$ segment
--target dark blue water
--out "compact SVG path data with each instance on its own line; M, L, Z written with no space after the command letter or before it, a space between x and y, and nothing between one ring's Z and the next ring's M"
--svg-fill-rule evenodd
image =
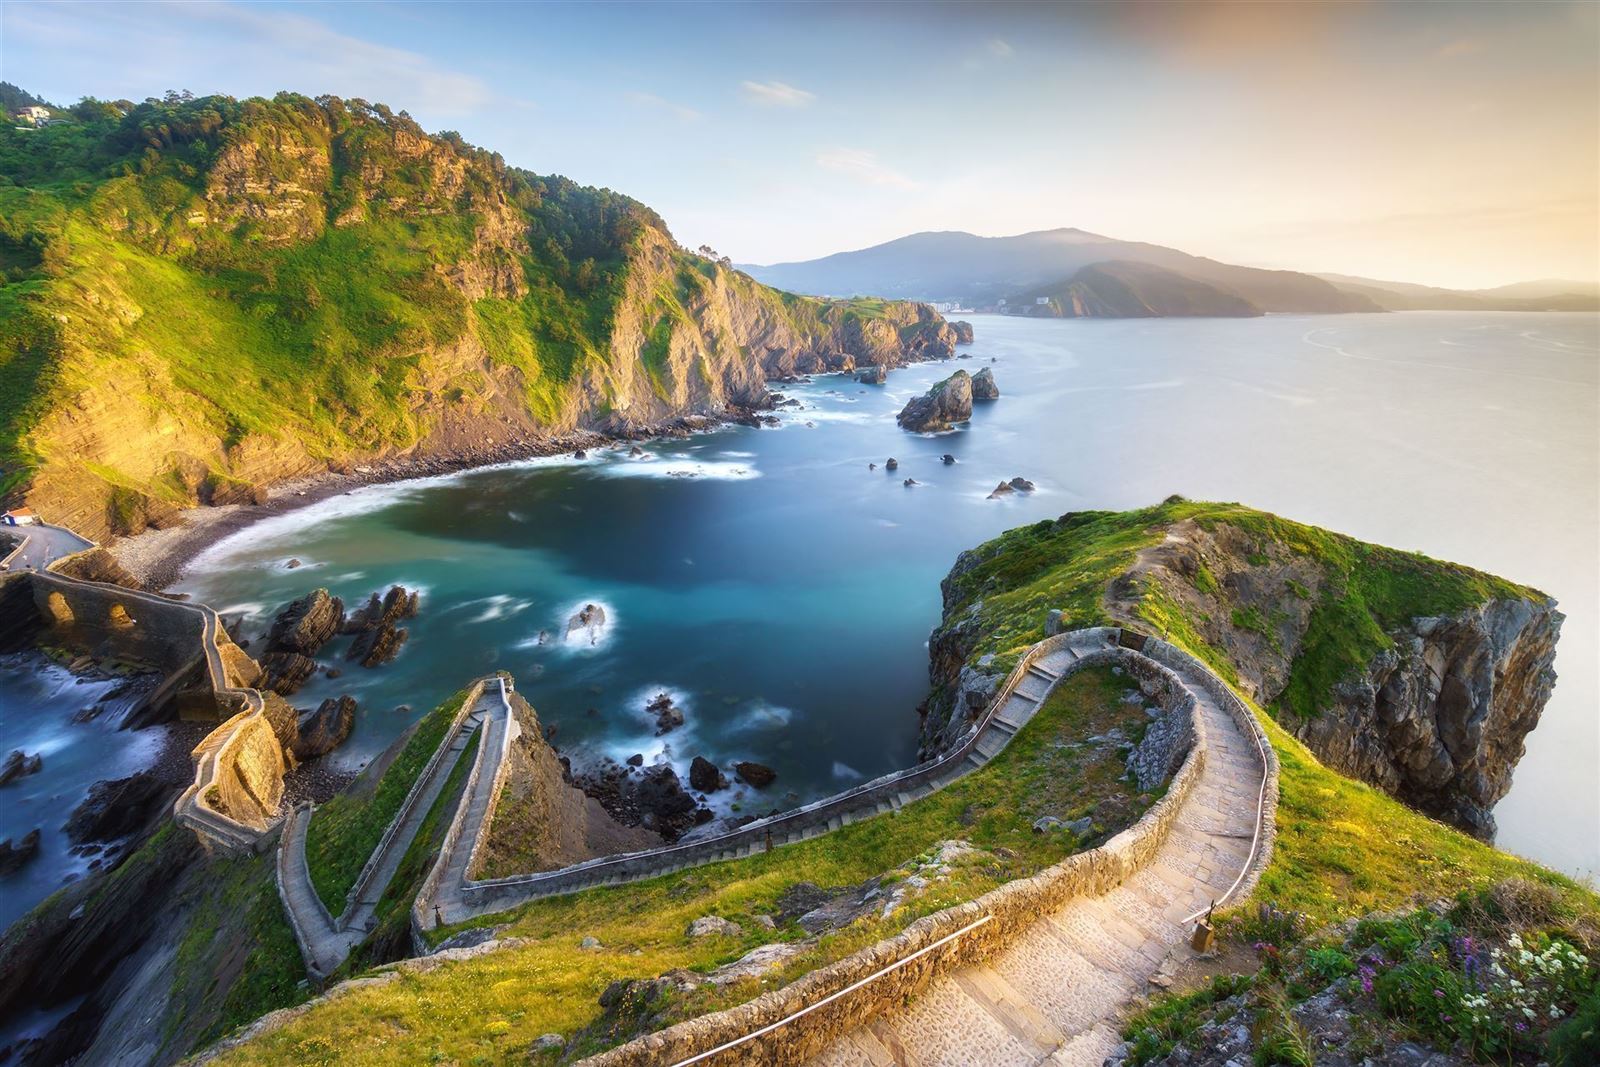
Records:
M320 584L353 602L396 581L425 590L410 642L392 665L317 680L293 699L299 707L347 691L362 703L356 732L333 759L353 767L370 758L427 708L483 671L508 668L569 753L670 758L682 774L692 756L765 761L779 772L778 792L809 799L906 764L916 752L916 706L926 693L926 635L939 618L939 582L959 552L1010 527L1075 509L1139 507L1172 494L1240 501L1373 540L1489 569L1556 594L1569 614L1557 663L1561 680L1499 814L1502 844L1573 872L1600 868L1600 806L1591 775L1600 758L1596 719L1597 535L1600 519L1600 317L1591 315L1414 313L1240 320L1041 321L978 317L970 359L898 370L882 388L831 377L784 390L805 403L776 429L739 428L585 460L531 463L360 491L255 526L206 554L178 587L224 611L245 611L257 633L280 604ZM1003 395L955 433L924 438L899 431L893 417L906 400L959 366L974 371L991 361ZM597 647L560 643L568 617L589 601L603 604L612 623ZM688 716L686 727L658 739L643 704L660 690L672 691ZM997 482L1020 474L1039 484L1034 496L985 500Z

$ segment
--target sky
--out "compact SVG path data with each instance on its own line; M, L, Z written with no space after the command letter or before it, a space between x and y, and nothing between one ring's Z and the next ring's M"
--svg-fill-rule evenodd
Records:
M0 0L0 77L59 104L87 95L138 100L171 89L245 97L286 91L359 97L407 111L429 130L453 129L516 165L630 193L661 213L679 240L753 264L806 259L926 230L963 230L993 236L1068 225L1235 262L1473 288L1551 276L1594 281L1600 268L1600 3L1157 3L824 4L46 3Z

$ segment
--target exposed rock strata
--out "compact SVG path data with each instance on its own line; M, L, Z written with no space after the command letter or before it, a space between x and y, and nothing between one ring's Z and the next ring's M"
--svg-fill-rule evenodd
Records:
M1509 790L1515 766L1553 688L1555 647L1563 617L1548 597L1493 595L1441 616L1416 616L1386 630L1383 648L1357 670L1317 693L1312 715L1294 714L1282 701L1307 642L1315 610L1325 595L1339 595L1333 572L1316 556L1224 522L1201 524L1189 518L1168 526L1164 540L1139 554L1130 570L1108 583L1103 602L1106 613L1139 629L1150 629L1140 607L1155 591L1193 627L1197 639L1218 650L1237 670L1241 687L1334 769L1373 784L1425 812L1487 840L1494 835L1493 807ZM923 707L920 759L946 751L964 732L1002 679L998 669L974 655L983 635L982 600L957 603L954 583L982 561L977 552L965 552L943 582L946 614L930 638L930 674L935 691Z
M346 620L344 630L356 634L346 657L369 668L378 666L394 658L407 639L408 631L398 626L397 622L416 616L418 609L418 593L397 585L390 588L381 601L375 592L365 606Z
M994 400L999 399L1000 393L991 368L985 368L972 377L972 396L974 400Z
M348 694L326 699L315 709L298 712L298 736L292 748L295 757L302 761L327 754L346 740L353 728L357 704Z
M0 765L0 785L4 785L22 777L36 773L42 769L42 757L37 753L29 755L19 749L12 751Z
M285 606L276 616L268 634L269 647L275 651L290 652L312 657L343 628L346 611L340 598L331 596L327 589L319 588Z
M697 804L693 796L685 790L676 772L670 765L660 764L637 770L608 759L573 776L572 781L587 794L598 801L613 818L625 826L638 826L658 833L670 842L675 841L691 828L712 818L712 811Z

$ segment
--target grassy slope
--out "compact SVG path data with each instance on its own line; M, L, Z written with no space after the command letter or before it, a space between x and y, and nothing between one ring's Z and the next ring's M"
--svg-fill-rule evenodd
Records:
M466 689L451 696L421 719L397 756L373 783L362 782L316 809L306 832L306 855L313 885L331 914L342 914L348 893L421 771L436 750L466 695Z
M1045 616L1052 607L1061 609L1068 627L1111 623L1102 601L1107 584L1128 570L1140 550L1160 542L1168 525L1190 518L1206 527L1225 523L1317 561L1329 575L1284 692L1269 710L1276 714L1315 715L1320 702L1341 678L1366 666L1377 653L1393 644L1385 632L1417 616L1451 613L1493 597L1544 597L1536 591L1470 568L1364 542L1239 505L1173 500L1158 506L1124 512L1081 512L1015 529L975 550L977 562L953 582L952 618L973 601L981 600L978 654L993 653L1006 668L1029 645L1042 638ZM1198 654L1230 681L1237 673L1220 653L1206 644L1168 598L1146 594L1137 609L1142 621ZM1240 616L1234 623L1249 628L1253 621ZM1203 569L1195 580L1208 580Z
M856 823L831 834L750 858L698 868L653 880L534 902L513 915L487 916L480 925L510 923L499 935L530 939L529 943L338 999L225 1057L222 1062L272 1064L330 1062L358 1064L406 1061L500 1062L548 1031L570 1035L599 1015L597 997L613 979L654 976L673 968L707 971L762 943L804 936L792 923L771 934L753 923L754 915L776 913L781 893L799 881L831 886L855 884L911 861L945 838L964 838L985 849L1009 849L1008 857L961 869L888 919L860 922L828 938L780 972L784 981L901 929L916 918L1047 866L1079 847L1070 834L1034 835L1030 824L1039 814L1077 814L1111 791L1124 790L1121 755L1114 750L1096 763L1055 746L1119 724L1129 734L1146 719L1139 706L1119 702L1125 684L1105 670L1091 670L1070 679L995 761L949 788L895 812ZM744 937L691 941L684 932L689 922L707 913L731 918L749 931ZM751 980L677 1007L686 1014L743 1001L770 986ZM576 946L585 935L598 938L603 949L585 953ZM1129 821L1155 798L1146 795L1128 810Z
M69 465L81 444L47 418L76 398L134 402L165 420L159 453L88 469L113 489L172 505L193 502L192 465L227 481L240 441L308 464L412 447L454 415L475 415L508 396L518 399L535 427L565 429L578 415L626 407L619 390L631 382L630 350L612 345L620 313L647 338L640 359L659 401L676 396L665 357L676 333L724 361L757 359L734 343L727 323L706 319L707 292L720 287L809 338L846 323L890 333L905 322L906 306L866 299L835 304L781 293L675 246L659 216L623 195L518 170L448 134L429 138L408 117L352 101L281 94L276 99L146 102L123 116L23 132L0 126L0 495L26 486L41 467ZM686 370L710 382L714 375L702 354ZM660 247L667 263L641 268L641 254ZM645 292L627 296L642 268ZM172 472L181 456L190 482Z

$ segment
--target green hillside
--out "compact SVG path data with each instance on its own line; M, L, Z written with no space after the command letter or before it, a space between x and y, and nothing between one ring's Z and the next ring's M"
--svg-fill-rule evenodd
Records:
M264 484L347 460L413 452L456 455L578 428L637 429L686 413L710 414L757 399L772 360L915 359L950 327L918 305L822 301L777 294L718 262L680 250L657 214L624 195L522 170L448 132L431 137L404 113L357 100L282 94L271 100L175 97L122 107L86 101L70 120L36 130L0 129L0 492L95 534L133 531L186 505L253 498Z

